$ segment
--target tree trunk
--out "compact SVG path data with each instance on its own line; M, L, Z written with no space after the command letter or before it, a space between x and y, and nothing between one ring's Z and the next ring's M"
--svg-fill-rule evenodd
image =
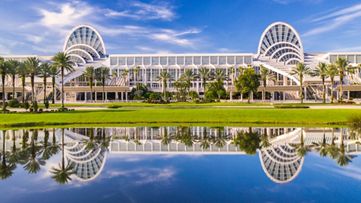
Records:
M340 74L340 89L339 87L340 100L342 103L343 99L343 75Z
M61 95L62 102L61 107L63 111L64 107L64 69L65 68L61 67L61 76L62 90L62 97Z
M12 86L13 90L12 95L12 99L16 99L15 96L15 75L12 75Z
M331 103L335 102L334 101L334 93L333 95L334 91L333 89L334 83L334 82L332 78L331 81Z
M47 79L45 76L43 80L44 84L44 96L43 97L44 101L43 101L45 105L46 97L46 87Z
M248 94L248 98L247 102L250 103L251 95L252 92L250 91Z
M2 74L2 109L4 114L6 110L5 99L5 76L6 75Z
M325 80L323 77L322 81L323 89L323 102L325 105L326 101L326 91Z
M56 95L55 88L55 78L53 75L52 80L52 87L53 91L52 100L52 104L55 104L55 99Z
M34 83L34 77L35 77L32 73L31 77L31 81L32 95L32 103L34 103L35 99Z

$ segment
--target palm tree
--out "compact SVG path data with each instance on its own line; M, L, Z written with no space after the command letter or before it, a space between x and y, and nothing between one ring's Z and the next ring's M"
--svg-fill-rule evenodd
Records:
M15 170L16 166L14 163L9 163L6 159L8 153L6 152L5 139L6 130L2 130L2 135L3 139L2 144L3 144L2 149L2 158L0 166L0 179L4 179L8 178L13 175L13 170Z
M292 70L291 74L293 75L297 75L300 83L299 91L301 103L303 103L304 96L303 89L303 82L304 76L310 73L310 69L303 63L298 63Z
M128 74L129 76L129 71L130 70L126 69L122 72L121 77L123 78L125 86L126 84L127 86Z
M100 70L100 78L102 85L102 99L104 103L105 97L105 90L106 80L109 79L110 69L107 67L102 67L98 70Z
M191 86L191 82L194 80L195 76L192 70L190 69L186 69L181 77L187 84L187 89L189 94L189 91Z
M265 92L266 94L265 90L267 85L267 81L270 80L274 81L275 79L274 74L262 65L260 65L260 79L262 80L263 86L264 87L262 91L262 101L266 100L265 99Z
M65 163L65 158L64 145L65 147L64 140L64 130L63 128L61 129L62 135L62 142L61 146L62 150L62 156L61 165L59 162L59 167L57 168L53 167L50 172L53 174L52 178L57 182L60 184L66 184L67 182L72 180L70 176L74 173L73 170L73 165L68 162L66 166Z
M90 90L90 100L93 101L93 94L94 78L95 76L94 71L94 67L90 66L88 67L87 67L84 73L84 75L88 81L90 88L91 92Z
M20 63L20 64L17 69L17 73L20 78L21 78L22 86L22 102L24 105L25 101L25 96L26 98L25 91L25 86L26 78L28 74L28 71L24 63Z
M8 72L11 77L12 81L12 99L16 99L15 92L15 81L17 73L17 69L19 68L20 64L21 63L15 60L9 60L8 62L7 60L8 68Z
M229 75L231 79L231 84L232 88L230 88L230 100L232 100L233 89L235 77L235 72L236 70L233 66L229 68ZM228 83L227 84L228 86Z
M64 71L68 71L70 72L74 70L72 66L72 63L69 56L66 53L62 52L58 52L53 58L55 68L56 66L59 70L60 68L61 76L61 82L62 86L61 91L61 98L62 102L61 109L64 109Z
M323 103L326 103L326 89L325 80L328 76L327 71L327 64L325 63L320 62L316 68L316 69L313 70L310 74L315 77L315 76L320 77L322 81L323 93Z
M347 59L341 57L337 59L335 63L338 70L338 74L340 79L340 85L339 90L340 100L342 103L343 97L343 81L345 76L347 72L347 68L349 63L347 60Z
M137 86L138 82L138 74L140 70L140 67L138 66L134 68L133 71L133 75L135 83L136 88L138 88L138 84Z
M166 94L167 85L167 81L171 79L171 75L170 74L167 70L163 70L162 72L161 70L159 77L158 75L157 80L162 82L163 96L164 101L167 101Z
M199 77L200 77L202 81L202 85L205 90L207 80L209 79L210 75L210 70L205 67L201 67L198 71Z
M214 77L215 81L219 83L223 83L223 82L225 75L223 70L221 69L216 69L215 74L214 72Z
M5 80L8 73L8 68L6 63L5 62L4 58L0 57L0 72L2 83L2 109L4 114L6 112L5 97Z
M334 93L333 95L334 91L333 89L334 85L334 80L335 76L339 73L338 72L337 68L335 64L329 64L327 67L327 68L326 72L328 77L330 77L331 83L331 103L335 102L334 101Z
M55 93L56 89L55 91L56 78L58 75L59 71L57 67L53 65L52 64L49 70L49 75L52 79L52 104L55 104L56 92Z
M35 89L34 84L35 76L37 76L40 70L40 60L35 57L30 57L25 61L25 65L26 67L31 80L32 98L32 103L34 103L36 99L35 96Z
M44 105L45 104L47 99L46 94L47 78L51 75L49 74L51 67L52 66L48 63L43 63L40 65L39 76L43 78L43 88L44 88L43 92L44 96L43 94Z

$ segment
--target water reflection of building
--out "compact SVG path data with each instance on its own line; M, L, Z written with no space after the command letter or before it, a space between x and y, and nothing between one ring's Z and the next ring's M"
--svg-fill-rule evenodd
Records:
M81 128L65 130L65 155L67 162L73 164L76 178L82 181L87 181L95 179L101 172L106 162L107 151L113 154L219 154L227 155L228 154L245 154L233 141L236 135L240 132L245 132L250 130L249 128L227 127L216 128L202 127L119 127L115 128L87 129ZM352 137L348 129L323 129L315 128L311 129L291 128L252 128L252 131L262 135L267 135L270 146L263 146L258 152L262 168L267 176L273 181L277 183L286 183L291 181L297 177L301 170L304 160L303 156L299 155L297 148L301 141L301 133L305 147L324 141L329 144L333 141L339 147L342 141L345 146L345 151L347 155L355 155L361 152L358 139ZM5 149L11 151L12 141L12 136L17 136L16 145L20 145L21 130L15 132L7 131ZM94 136L99 138L99 135L109 137L110 139L107 145L98 140L93 140ZM59 141L61 136L61 130L56 131L57 140ZM38 140L42 140L43 132L39 132Z

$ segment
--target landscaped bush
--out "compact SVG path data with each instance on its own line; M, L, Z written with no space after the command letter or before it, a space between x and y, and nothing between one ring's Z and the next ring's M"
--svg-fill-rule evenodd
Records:
M8 102L8 106L12 108L16 108L20 107L20 104L18 100L14 99L13 99Z
M109 105L108 108L113 109L121 108L123 106L119 105L115 105L117 104L113 105Z
M275 107L273 108L281 108L279 109L288 108L292 108L290 109L294 108L298 108L303 109L308 108L310 107L305 105L289 104L277 104L273 106Z

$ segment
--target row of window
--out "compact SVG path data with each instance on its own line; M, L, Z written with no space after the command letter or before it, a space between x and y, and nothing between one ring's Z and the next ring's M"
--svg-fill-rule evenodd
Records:
M110 65L114 66L119 65L126 65L130 66L135 65L193 65L210 65L208 64L217 65L225 65L229 64L233 65L238 64L247 64L247 65L252 63L252 55L248 56L163 56L157 57L159 56L153 57L149 56L139 57L120 57L110 56Z

